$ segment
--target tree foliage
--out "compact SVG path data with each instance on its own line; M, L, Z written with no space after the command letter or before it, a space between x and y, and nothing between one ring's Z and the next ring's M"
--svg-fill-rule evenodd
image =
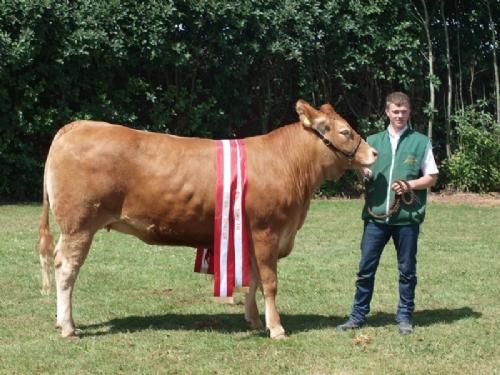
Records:
M457 136L457 148L453 155L443 163L444 170L448 178L449 184L451 188L462 191L472 191L477 192L500 191L500 124L495 122L492 114L485 112L480 105L468 107L464 114L454 116L454 120L457 124L456 130Z
M236 2L217 0L180 1L176 0L110 1L2 0L0 7L0 127L0 201L39 199L44 158L52 137L61 126L75 119L92 118L154 131L218 138L261 134L283 124L295 121L294 102L301 97L318 106L330 101L347 120L365 135L383 127L383 99L390 90L406 90L414 100L413 123L424 132L427 102L425 61L421 53L424 48L422 30L414 16L411 3L392 0L361 1L316 0L294 1L240 0ZM484 111L493 112L491 50L487 13L479 4L458 0L446 3L452 46L455 59L460 55L462 70L454 69L455 81L463 83L455 104L456 109L482 98L487 104ZM432 33L438 52L443 43L440 16L433 12ZM437 126L434 139L439 155L444 137L443 127ZM492 14L498 14L500 0L490 0ZM446 72L437 64L436 80ZM438 110L436 121L444 121Z

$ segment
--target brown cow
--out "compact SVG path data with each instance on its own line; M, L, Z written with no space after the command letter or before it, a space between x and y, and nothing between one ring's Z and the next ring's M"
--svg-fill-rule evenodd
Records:
M55 136L48 155L45 167L43 208L39 230L38 248L42 267L43 292L48 293L50 286L49 268L54 257L57 298L57 325L64 337L75 335L71 298L75 281L88 253L94 235L99 229L106 228L134 235L149 244L201 247L209 247L213 244L215 168L215 141L207 139L187 138L136 130L103 122L77 121L64 126ZM338 180L347 169L369 166L375 161L377 154L330 105L323 105L319 111L300 99L295 106L301 122L279 128L265 135L245 139L249 182L246 197L246 211L251 269L251 286L245 302L245 318L253 329L262 328L255 297L257 287L261 288L265 301L265 322L271 338L284 338L285 334L275 304L277 289L277 261L291 252L296 234L303 224L315 189L326 179ZM49 225L49 205L60 228L61 235L55 248Z

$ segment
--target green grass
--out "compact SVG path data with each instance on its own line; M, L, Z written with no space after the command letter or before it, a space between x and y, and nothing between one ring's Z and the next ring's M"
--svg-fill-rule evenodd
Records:
M368 326L358 331L342 334L335 332L335 326L344 320L352 303L362 224L360 218L361 201L314 201L303 229L298 234L294 250L290 256L280 261L278 306L284 326L291 338L284 341L272 341L262 332L248 331L243 320L242 298L234 305L220 305L211 301L211 278L193 273L194 249L149 246L132 237L105 231L97 233L90 254L77 281L74 297L74 315L81 339L64 340L55 329L55 295L41 296L38 258L34 250L40 206L36 205L0 206L0 374L118 374L125 373L158 374L500 374L500 264L498 257L500 246L500 208L431 203L420 239L415 323L416 329L413 335L401 337L394 322L394 314L397 301L397 278L395 254L392 244L386 247L381 262ZM259 308L263 311L262 300L259 295Z

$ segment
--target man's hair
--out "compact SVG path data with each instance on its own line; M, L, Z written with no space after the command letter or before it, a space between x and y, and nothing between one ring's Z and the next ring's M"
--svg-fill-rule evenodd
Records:
M405 105L409 108L411 108L411 102L409 96L402 92L394 92L387 95L386 100L386 109L391 103L396 105L397 106Z

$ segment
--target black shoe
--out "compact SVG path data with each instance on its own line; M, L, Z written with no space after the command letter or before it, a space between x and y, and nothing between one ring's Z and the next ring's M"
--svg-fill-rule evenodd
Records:
M413 333L413 327L411 323L409 322L399 322L399 332L403 335L408 335L412 333Z
M361 328L363 325L363 323L354 321L354 320L349 319L344 323L336 327L336 331L343 332L350 330L357 329Z

